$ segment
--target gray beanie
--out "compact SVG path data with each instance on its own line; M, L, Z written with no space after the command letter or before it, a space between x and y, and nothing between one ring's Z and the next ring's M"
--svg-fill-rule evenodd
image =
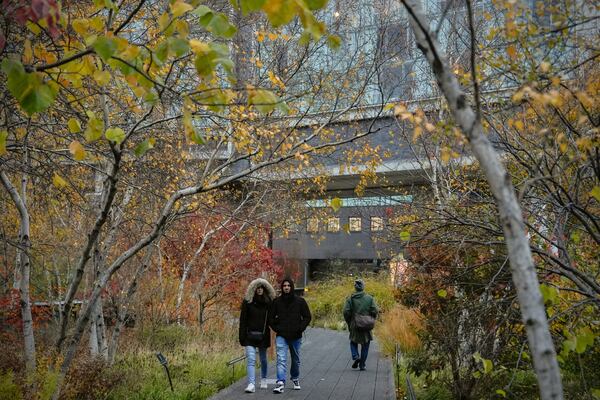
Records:
M364 290L364 281L361 279L356 279L354 283L354 286L357 292L358 290L359 292Z

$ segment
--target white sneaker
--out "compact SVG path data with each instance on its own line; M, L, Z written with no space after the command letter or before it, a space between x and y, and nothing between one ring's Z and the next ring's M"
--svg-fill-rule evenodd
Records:
M267 384L267 380L266 378L262 378L260 381L260 389L267 389L268 385Z
M255 393L255 384L251 383L249 383L245 390L245 393Z
M299 382L299 380L298 379L294 379L293 381L292 379L293 385L293 389L296 390L300 390L301 388Z
M275 388L273 389L273 393L277 393L280 394L284 392L284 382L280 381L277 381Z

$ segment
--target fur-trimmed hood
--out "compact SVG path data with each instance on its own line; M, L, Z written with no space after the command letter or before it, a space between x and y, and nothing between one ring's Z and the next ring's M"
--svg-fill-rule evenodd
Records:
M244 298L249 304L253 300L256 289L261 286L265 289L265 293L272 301L276 297L276 293L274 289L270 283L266 280L262 278L258 278L250 282L246 291L246 294Z

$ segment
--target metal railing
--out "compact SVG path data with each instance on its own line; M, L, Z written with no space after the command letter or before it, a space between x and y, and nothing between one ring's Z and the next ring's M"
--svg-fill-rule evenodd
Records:
M232 381L236 380L235 379L235 364L242 361L246 359L246 355L241 355L243 356L240 356L228 361L226 364L227 366L231 366L232 368Z
M395 346L395 368L396 388L400 388L401 360L402 356L399 345L397 343ZM414 390L410 377L409 373L405 373L406 394L405 399L412 400L417 400Z

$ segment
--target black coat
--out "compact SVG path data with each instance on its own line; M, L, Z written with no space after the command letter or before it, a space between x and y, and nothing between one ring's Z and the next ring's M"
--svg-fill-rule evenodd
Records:
M311 315L307 302L301 297L291 294L288 295L292 297L280 296L274 300L272 305L269 319L269 323L271 327L276 334L290 340L300 339L304 331L308 326L311 320Z
M242 300L239 329L239 341L242 346L252 346L266 348L270 346L270 332L268 322L265 327L265 320L268 319L269 303L253 301L249 303L247 300ZM247 331L262 331L264 330L263 340L259 342L252 342L247 337Z

